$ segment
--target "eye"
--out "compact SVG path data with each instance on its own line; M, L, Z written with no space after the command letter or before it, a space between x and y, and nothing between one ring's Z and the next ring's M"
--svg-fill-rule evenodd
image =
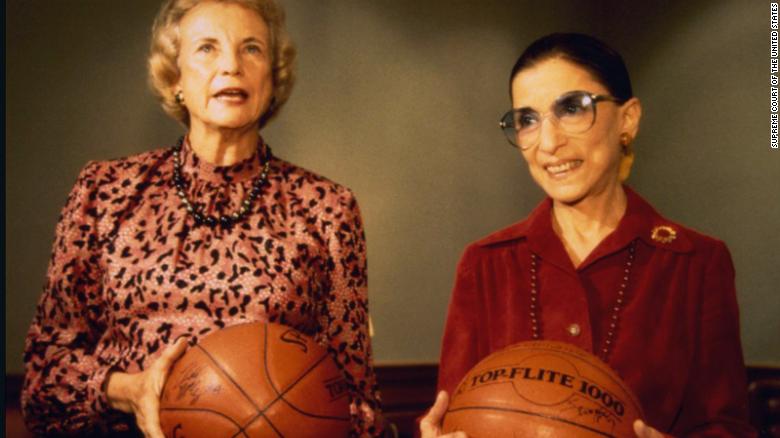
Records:
M245 51L252 54L259 54L263 53L263 52L262 48L258 45L253 45L248 45L245 47Z
M528 129L534 126L538 121L538 114L529 111L527 112L516 113L514 122L516 130Z
M213 44L209 43L205 43L198 46L197 50L198 52L209 53L213 51L215 49Z
M568 116L577 115L587 111L588 107L581 96L573 96L563 100L556 105L555 112L559 117L564 116Z

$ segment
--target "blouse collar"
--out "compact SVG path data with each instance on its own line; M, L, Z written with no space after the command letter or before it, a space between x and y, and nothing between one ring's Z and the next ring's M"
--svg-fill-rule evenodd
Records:
M214 183L221 185L228 184L250 180L258 176L261 171L261 164L258 159L258 155L260 151L267 149L268 153L262 154L271 157L270 148L260 139L258 146L250 157L231 165L222 166L210 163L198 156L192 148L187 137L185 139L183 145L181 154L184 173L194 180L199 180Z
M623 186L627 199L627 208L616 229L601 242L578 268L583 269L597 260L626 248L633 241L638 239L649 245L660 249L683 253L691 251L693 246L685 231L678 225L662 217L648 202L627 186ZM562 265L572 266L560 240L553 230L551 217L552 199L548 198L541 202L525 220L498 232L477 243L485 246L518 239L526 239L531 251L548 260L559 260Z

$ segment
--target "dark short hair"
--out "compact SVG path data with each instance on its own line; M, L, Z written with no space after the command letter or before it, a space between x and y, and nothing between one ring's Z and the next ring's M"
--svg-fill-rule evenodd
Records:
M583 68L592 74L596 80L606 87L610 94L623 102L633 97L632 87L627 69L621 55L603 42L591 36L577 33L554 33L538 39L528 46L518 59L512 69L510 77L510 97L511 95L511 82L519 72L548 59L559 58L569 61Z

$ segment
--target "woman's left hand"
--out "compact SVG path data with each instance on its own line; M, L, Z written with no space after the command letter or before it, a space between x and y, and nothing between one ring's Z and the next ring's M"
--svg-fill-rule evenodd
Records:
M644 423L642 420L637 419L633 425L634 430L638 438L668 438L669 436L662 433Z
M420 432L422 438L468 438L467 434L461 431L457 431L449 434L441 434L442 420L446 412L449 401L448 394L444 391L440 391L433 406L420 422Z
M164 350L160 356L148 368L143 371L135 373L113 372L108 376L106 393L111 407L122 412L131 413L135 416L137 425L145 438L165 438L160 425L159 414L160 398L165 381L173 364L185 351L187 347L187 338L181 337L173 345Z

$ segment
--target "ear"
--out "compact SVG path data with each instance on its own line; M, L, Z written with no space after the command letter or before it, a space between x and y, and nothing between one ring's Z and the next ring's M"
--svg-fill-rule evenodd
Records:
M632 139L636 138L639 130L640 121L642 114L642 109L640 100L636 97L632 97L621 106L621 128L620 132L629 134Z

